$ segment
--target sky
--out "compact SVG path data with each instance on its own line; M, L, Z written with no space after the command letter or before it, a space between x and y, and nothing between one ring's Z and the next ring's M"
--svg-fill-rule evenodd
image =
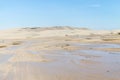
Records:
M107 30L116 29L120 29L120 0L0 0L0 29L5 29L19 27L40 27L59 26L69 26L80 27L84 27L92 29L98 29Z

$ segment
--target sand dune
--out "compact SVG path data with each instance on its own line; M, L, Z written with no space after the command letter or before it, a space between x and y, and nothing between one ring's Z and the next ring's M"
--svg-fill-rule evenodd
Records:
M108 30L90 30L85 28L81 28L65 27L49 27L47 28L20 28L22 29L18 28L9 30L0 31L0 38L2 39L6 38L4 39L20 39L33 38L48 37L52 37L61 36L59 37L63 36L61 37L68 36L85 36L83 35L87 36L92 35L90 36L95 35L102 35L100 36L104 35L102 36L107 35L116 35L120 33L120 30L106 31Z

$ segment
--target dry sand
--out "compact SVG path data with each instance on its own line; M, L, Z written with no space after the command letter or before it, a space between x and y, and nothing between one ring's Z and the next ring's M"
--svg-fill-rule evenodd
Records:
M84 29L65 27L61 28L56 27L52 28L29 28L15 29L0 31L0 80L120 80L120 36L119 34L120 30L107 31L103 31Z

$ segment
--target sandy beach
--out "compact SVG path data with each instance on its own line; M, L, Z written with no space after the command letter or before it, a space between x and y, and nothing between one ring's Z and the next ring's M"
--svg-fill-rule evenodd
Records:
M0 80L120 80L120 30L92 30L84 28L61 27L42 28L36 27L34 28L20 28L5 30L0 31Z

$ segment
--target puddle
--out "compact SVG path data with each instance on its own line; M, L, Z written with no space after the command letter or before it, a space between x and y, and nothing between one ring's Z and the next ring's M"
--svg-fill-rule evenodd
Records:
M10 54L0 54L0 63L4 63L9 61L7 60L13 56L14 55Z
M102 63L106 63L110 65L112 65L112 64L119 63L120 64L120 55L116 55L116 54L120 54L120 52L117 53L116 52L111 54L109 52L104 52L104 51L97 51L97 50L80 50L76 52L83 53L88 55L101 56L100 58L95 59L95 60L102 62ZM93 59L94 59L94 58ZM120 66L120 65L119 65Z
M100 62L109 64L114 63L112 64L116 63L120 63L120 55L116 55L119 54L120 54L120 52L111 52L113 53L103 51L93 50L79 50L68 52L70 51L59 50L56 50L52 51L48 51L46 52L42 51L44 52L40 51L42 52L28 51L28 53L33 54L39 54L44 56L48 59L51 59L55 61L53 62L56 62L61 63L61 62L65 63L69 63L70 61L74 61L75 63L80 64L80 62L78 61L85 59L89 59Z
M108 52L95 50L79 50L75 52L87 54L94 55L104 56L110 54Z
M15 50L19 48L19 46L13 46L6 48L6 50Z
M33 51L27 51L27 53L34 54L41 54L39 52Z
M79 44L72 44L76 46L81 46L93 48L120 48L120 44L102 44L104 43L100 44L96 44L92 43L94 44L88 43L84 43L86 44L83 43Z

